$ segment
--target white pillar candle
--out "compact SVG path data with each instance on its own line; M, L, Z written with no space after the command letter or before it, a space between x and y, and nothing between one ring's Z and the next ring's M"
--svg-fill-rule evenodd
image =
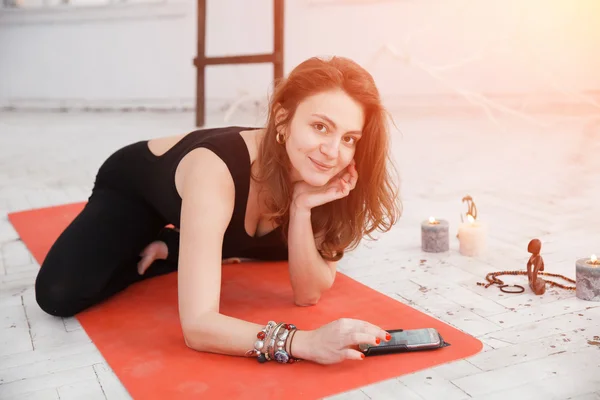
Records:
M459 227L458 234L459 244L459 251L461 255L472 257L480 255L486 250L487 244L486 238L487 230L486 226L481 222L474 219L471 215L467 215L467 222L462 223Z
M600 301L600 262L594 254L590 258L578 259L576 262L576 297L583 300L592 301Z

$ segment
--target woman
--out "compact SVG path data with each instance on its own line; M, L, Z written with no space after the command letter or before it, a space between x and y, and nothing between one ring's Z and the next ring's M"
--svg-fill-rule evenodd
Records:
M329 60L311 58L295 68L286 80L278 84L271 101L267 125L264 129L232 127L200 130L183 135L138 142L116 151L100 168L88 204L51 247L36 280L36 301L49 315L70 316L105 299L137 281L177 270L180 320L186 344L195 350L234 355L257 356L259 361L291 362L298 358L326 364L364 357L351 346L389 340L389 333L365 321L341 319L311 331L297 330L294 325L271 323L263 326L219 314L222 260L236 258L288 261L295 303L300 306L314 305L334 282L337 261L373 230L388 231L399 216L396 187L391 182L388 169L388 135L385 114L375 83L369 73L348 59L335 57ZM169 223L177 229L163 229Z

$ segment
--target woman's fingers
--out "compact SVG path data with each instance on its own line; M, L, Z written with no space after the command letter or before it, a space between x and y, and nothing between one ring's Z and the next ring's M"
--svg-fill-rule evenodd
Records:
M344 173L346 174L343 174L341 178L340 178L343 182L350 183L352 175L348 172Z
M361 352L357 350L351 349L344 349L343 351L343 355L345 359L352 360L363 360L366 356Z
M391 335L385 330L375 325L365 321L363 321L363 328L365 332L374 336L382 340L383 341L388 341L391 339Z
M341 193L343 196L341 197L347 196L354 186L352 182L352 176L349 172L345 172L339 179L339 185Z
M166 259L168 255L168 248L165 242L159 241L154 241L147 246L140 254L141 259L138 263L137 267L139 275L143 275L152 263L157 259Z
M375 346L381 343L381 339L374 335L370 333L358 332L352 332L346 337L343 343L344 346L357 346L361 344L369 344Z
M383 341L388 341L391 339L391 335L386 331L380 327L369 322L361 320L354 320L356 325L355 331L367 334L380 339Z
M357 171L354 163L352 163L349 168L350 176L350 181L352 185L353 189L355 187L358 179L358 173Z
M343 189L342 190L347 194L356 187L356 185L358 178L358 173L355 167L354 159L348 166L345 173L341 177Z
M142 257L142 259L138 262L137 269L139 274L142 276L154 260L154 258L150 255L146 255Z
M351 172L347 171L331 180L326 186L311 188L303 193L302 194L305 198L306 205L311 208L333 201L343 198L349 195L350 191L354 189L356 185L356 180Z
M347 181L343 179L341 181L341 191L342 197L344 197L348 195L351 189L351 184Z

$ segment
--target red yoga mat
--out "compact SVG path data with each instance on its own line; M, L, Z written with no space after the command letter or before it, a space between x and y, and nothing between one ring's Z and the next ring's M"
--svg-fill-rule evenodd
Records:
M312 399L325 397L474 355L482 349L482 343L473 337L374 290L340 273L332 289L324 295L317 306L305 308L293 305L286 263L271 263L226 264L223 268L221 309L224 314L262 324L272 320L294 323L301 329L312 329L342 317L363 319L387 329L414 329L428 327L436 328L451 346L432 351L369 357L361 361L347 361L340 364L324 366L309 362L282 365L274 362L259 364L255 359L196 352L185 346L178 318L176 273L149 279L134 285L105 302L77 315L78 320L127 390L134 399L186 399L190 398L223 399ZM84 204L78 203L9 214L9 220L40 265L54 241L81 210Z

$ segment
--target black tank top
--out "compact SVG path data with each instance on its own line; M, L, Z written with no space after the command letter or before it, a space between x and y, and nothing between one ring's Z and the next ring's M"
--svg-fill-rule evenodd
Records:
M164 154L157 156L150 151L147 141L137 142L118 151L110 157L102 168L97 178L97 184L102 182L102 169L110 169L111 164L121 164L115 171L111 171L111 183L115 184L115 174L119 175L120 189L128 191L136 197L141 196L169 223L179 228L182 200L176 189L175 180L176 169L183 157L196 148L206 148L214 152L226 165L233 179L235 190L235 200L233 214L225 233L222 258L243 257L271 260L286 260L288 255L287 246L281 237L281 228L277 228L262 236L250 236L245 230L245 217L250 185L250 173L251 163L249 151L244 140L240 134L241 131L256 129L237 127L204 129L191 132L185 136Z

